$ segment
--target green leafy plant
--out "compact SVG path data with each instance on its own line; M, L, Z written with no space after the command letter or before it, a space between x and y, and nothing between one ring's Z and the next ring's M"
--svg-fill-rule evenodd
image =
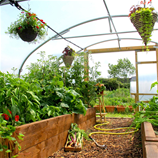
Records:
M4 114L0 114L0 152L4 152L4 158L12 157L14 157L12 158L16 157L19 155L15 155L13 156L12 153L15 149L17 146L19 151L21 150L21 147L18 142L15 138L14 135L15 137L15 132L16 128L14 126L10 125L8 125L8 121L4 120L3 116L2 115ZM20 133L19 132L16 136L20 139L23 140L23 137L24 135ZM5 118L5 119L9 117L10 116L6 117Z
M97 94L99 95L103 93L106 89L104 85L105 84L98 83L95 85L97 89L96 90Z
M79 128L77 124L75 123L71 123L71 128L68 132L68 136L67 145L69 147L81 147L83 142L83 137L88 140L90 140L87 133L83 130Z
M39 117L42 119L58 116L60 115L73 113L84 114L86 113L86 108L81 99L82 95L69 86L64 87L64 84L62 75L62 71L59 66L61 64L60 59L61 58L57 59L57 57L53 56L48 56L48 58L46 58L45 53L43 51L39 53L42 59L38 59L37 62L33 63L29 66L28 67L29 73L24 75L25 81L30 82L28 83L33 84L35 82L38 87L38 90L36 94L37 94L40 99L40 111L38 108Z
M157 126L158 126L158 97L156 96L152 96L154 97L150 99L148 103L141 102L139 103L134 104L133 107L136 108L139 106L141 109L141 111L136 112L134 116L135 117L133 121L133 125L137 127L135 128L140 128L141 124L141 123L146 122L150 122L152 125ZM152 89L157 83L158 85L158 82L154 82L151 86Z
M30 11L24 11L20 13L19 18L18 20L13 23L8 27L8 31L6 33L11 35L11 37L13 37L18 38L19 36L19 32L22 32L26 30L27 29L32 28L34 32L38 33L37 34L37 38L31 43L34 43L38 41L39 40L44 39L46 34L47 34L46 28L44 27L46 27L46 23L41 19L40 20L38 19L37 18L35 13L31 13Z
M95 104L97 97L96 89L97 89L95 85L97 84L96 79L100 76L100 72L98 70L99 66L100 68L100 64L99 62L94 64L94 66L89 66L87 67L88 71L85 70L84 63L87 62L87 59L85 59L86 52L81 52L81 53L77 55L74 61L73 65L70 69L64 68L66 67L61 67L62 79L66 87L72 87L75 91L81 95L81 99L83 103L84 103L86 107L93 107ZM93 63L93 60L90 53L89 56L89 61L90 59ZM88 78L88 82L84 80ZM89 73L89 77L88 75Z
M129 16L132 22L133 21L134 23L134 19L138 18L139 15L139 20L141 23L141 28L140 26L139 30L137 29L142 38L144 43L145 43L146 47L147 45L151 40L151 35L153 28L153 26L155 22L157 19L157 15L156 15L156 19L153 20L153 14L157 14L156 13L155 11L154 13L154 9L151 5L152 0L151 0L147 2L145 0L144 2L142 1L141 0L140 5L134 6L131 7ZM136 28L138 27L136 26L135 26ZM148 5L147 7L145 6ZM148 46L147 49L148 51ZM144 6L141 6L142 5Z

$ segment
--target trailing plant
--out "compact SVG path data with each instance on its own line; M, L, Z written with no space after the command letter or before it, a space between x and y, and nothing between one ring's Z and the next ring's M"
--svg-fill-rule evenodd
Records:
M138 14L140 15L139 18L140 23L141 21L141 26L138 31L140 34L143 40L144 44L145 42L146 47L147 45L151 40L150 36L151 37L152 35L151 34L153 30L153 26L155 22L157 19L157 15L156 15L156 19L153 19L153 14L157 14L156 13L155 9L151 6L152 0L147 1L149 2L143 1L145 2L141 1L140 4L140 5L133 6L130 8L130 12L129 16L131 20L131 21L135 22L132 20L138 18ZM135 26L136 28L138 27L136 26ZM148 51L148 46L147 49ZM146 6L147 4L147 8Z
M30 10L28 11L24 11L20 13L19 18L18 20L13 23L8 27L8 31L6 33L11 35L11 37L19 38L19 31L22 32L26 29L30 28L34 29L32 30L37 33L37 38L31 43L35 43L39 40L44 39L46 34L47 34L46 28L44 27L46 27L46 23L41 19L40 20L38 19L37 18L35 13L31 13Z
M152 96L154 97L150 99L148 103L141 102L139 103L134 104L133 107L135 108L139 106L141 109L141 111L136 112L134 116L135 117L133 123L134 126L136 126L136 128L140 128L141 124L141 123L146 122L150 122L152 125L157 126L158 126L158 97L156 96ZM154 82L151 86L152 89L157 83L158 85L158 82Z

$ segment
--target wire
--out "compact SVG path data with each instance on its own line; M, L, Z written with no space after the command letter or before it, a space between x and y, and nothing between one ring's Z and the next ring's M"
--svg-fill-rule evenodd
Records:
M63 36L53 29L48 25L46 23L46 26L54 32L63 39L68 42L74 45L82 50L85 50L83 48L72 42L63 37ZM11 5L13 6L14 4L17 9L27 12L26 11L26 10L19 5L17 1L13 0L9 0ZM41 20L37 17L35 17L39 20Z

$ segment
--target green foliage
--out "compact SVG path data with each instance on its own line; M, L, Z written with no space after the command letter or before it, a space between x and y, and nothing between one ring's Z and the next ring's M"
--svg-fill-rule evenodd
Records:
M131 63L129 59L125 58L123 59L118 59L117 64L115 65L109 63L108 65L109 67L108 73L110 74L110 78L118 78L116 77L121 78L125 78L125 81L131 74L132 76L135 72L135 68L132 63Z
M130 105L134 104L135 102L135 100L134 99L130 97L130 93L129 89L123 88L119 88L119 89L111 91L106 91L105 100L104 98L105 102L104 100L105 105L112 105L114 106L119 105L123 105L127 107Z
M9 154L12 155L12 150L16 149L15 148L15 145L17 145L19 150L21 150L21 148L19 144L16 139L12 136L15 131L16 128L14 126L10 125L9 126L7 121L3 119L2 114L0 114L0 152L1 152L5 151L5 155L3 156L7 157L7 153L11 153ZM18 138L22 140L24 135L20 133L16 136L18 136ZM7 145L6 144L6 138L8 141L9 146Z
M134 116L135 117L132 125L135 126L137 127L135 128L140 128L141 124L141 123L146 122L150 122L152 125L157 126L158 126L158 98L157 96L153 96L148 103L141 102L133 105L134 108L140 107L141 109L141 111L136 112ZM157 83L158 85L158 82L154 82L151 86L152 89Z
M139 30L140 34L141 32L141 37L143 37L143 42L145 37L147 42L146 44L148 44L151 40L150 36L151 37L152 35L151 34L153 30L153 13L152 13L154 9L155 8L139 8L139 9L135 11L135 12L131 14L130 18L135 18L136 16L136 14L140 14L140 17L139 22L140 20L143 24ZM148 51L148 48L147 49Z
M19 19L10 25L10 27L8 27L8 32L5 33L12 35L10 36L13 37L15 36L16 38L20 37L18 35L18 30L22 31L21 32L26 28L32 27L34 31L38 33L37 36L37 38L32 42L34 43L38 41L36 40L44 39L44 38L47 33L46 28L45 30L46 25L44 21L43 23L43 20L39 20L36 18L36 14L32 13L29 12L31 11L27 11L25 12L21 12L19 16Z
M95 103L95 101L94 101L97 97L96 88L95 86L97 82L96 81L96 77L97 79L100 74L101 73L97 70L99 66L100 68L100 63L95 63L95 66L91 67L89 66L87 67L89 71L87 73L84 68L84 63L88 61L85 58L86 53L83 52L77 56L76 57L72 67L69 69L62 67L62 73L63 79L62 77L65 86L67 87L71 87L83 97L81 99L86 106L86 107L93 106ZM84 81L88 76L89 73L89 77L88 80L90 81ZM91 57L89 54L90 59L91 61Z
M99 78L98 77L97 82L103 83L105 86L107 91L108 89L110 91L118 89L119 87L123 87L123 84L120 82L115 78L108 78L110 79L103 78Z
M61 58L57 59L58 58L50 55L47 59L45 56L45 52L40 52L41 59L38 59L36 63L32 63L31 66L28 66L29 73L25 75L25 80L30 83L32 84L35 82L38 88L38 91L36 91L37 94L40 99L40 110L38 110L40 119L44 119L47 118L61 115L71 113L75 113L84 114L86 113L86 109L82 101L81 100L82 96L75 91L70 88L68 88L64 87L64 82L62 75L63 75L62 68L60 70L59 65L61 64L60 59ZM72 83L71 81L70 84L66 87L71 87Z

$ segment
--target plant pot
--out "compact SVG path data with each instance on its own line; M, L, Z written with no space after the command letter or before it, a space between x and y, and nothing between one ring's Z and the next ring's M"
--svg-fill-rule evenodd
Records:
M63 56L63 61L66 67L70 67L74 59L74 57L72 56L66 55L68 56Z
M94 108L98 111L100 111L100 106L98 105L94 106ZM101 106L101 110L103 109L103 106Z
M148 36L151 35L151 34L153 30L154 25L157 19L157 14L153 12L152 13L153 19L152 24L152 28L149 32L148 30L148 34L145 34L144 33L144 29L143 32L140 32L140 28L146 23L139 21L139 20L141 17L140 13L136 13L136 16L131 18L131 21L136 29L143 40L144 44L147 45L147 41L148 43L146 35ZM145 35L142 35L143 34Z
M121 106L118 106L116 107L118 112L125 112L125 107Z
M19 36L23 41L30 42L34 40L37 36L38 33L34 31L32 27L30 25L29 27L24 29L25 30L20 31L19 28L17 31Z
M115 106L105 106L107 112L114 112L115 108Z
M133 110L133 107L131 106L128 107L130 112L134 111Z

